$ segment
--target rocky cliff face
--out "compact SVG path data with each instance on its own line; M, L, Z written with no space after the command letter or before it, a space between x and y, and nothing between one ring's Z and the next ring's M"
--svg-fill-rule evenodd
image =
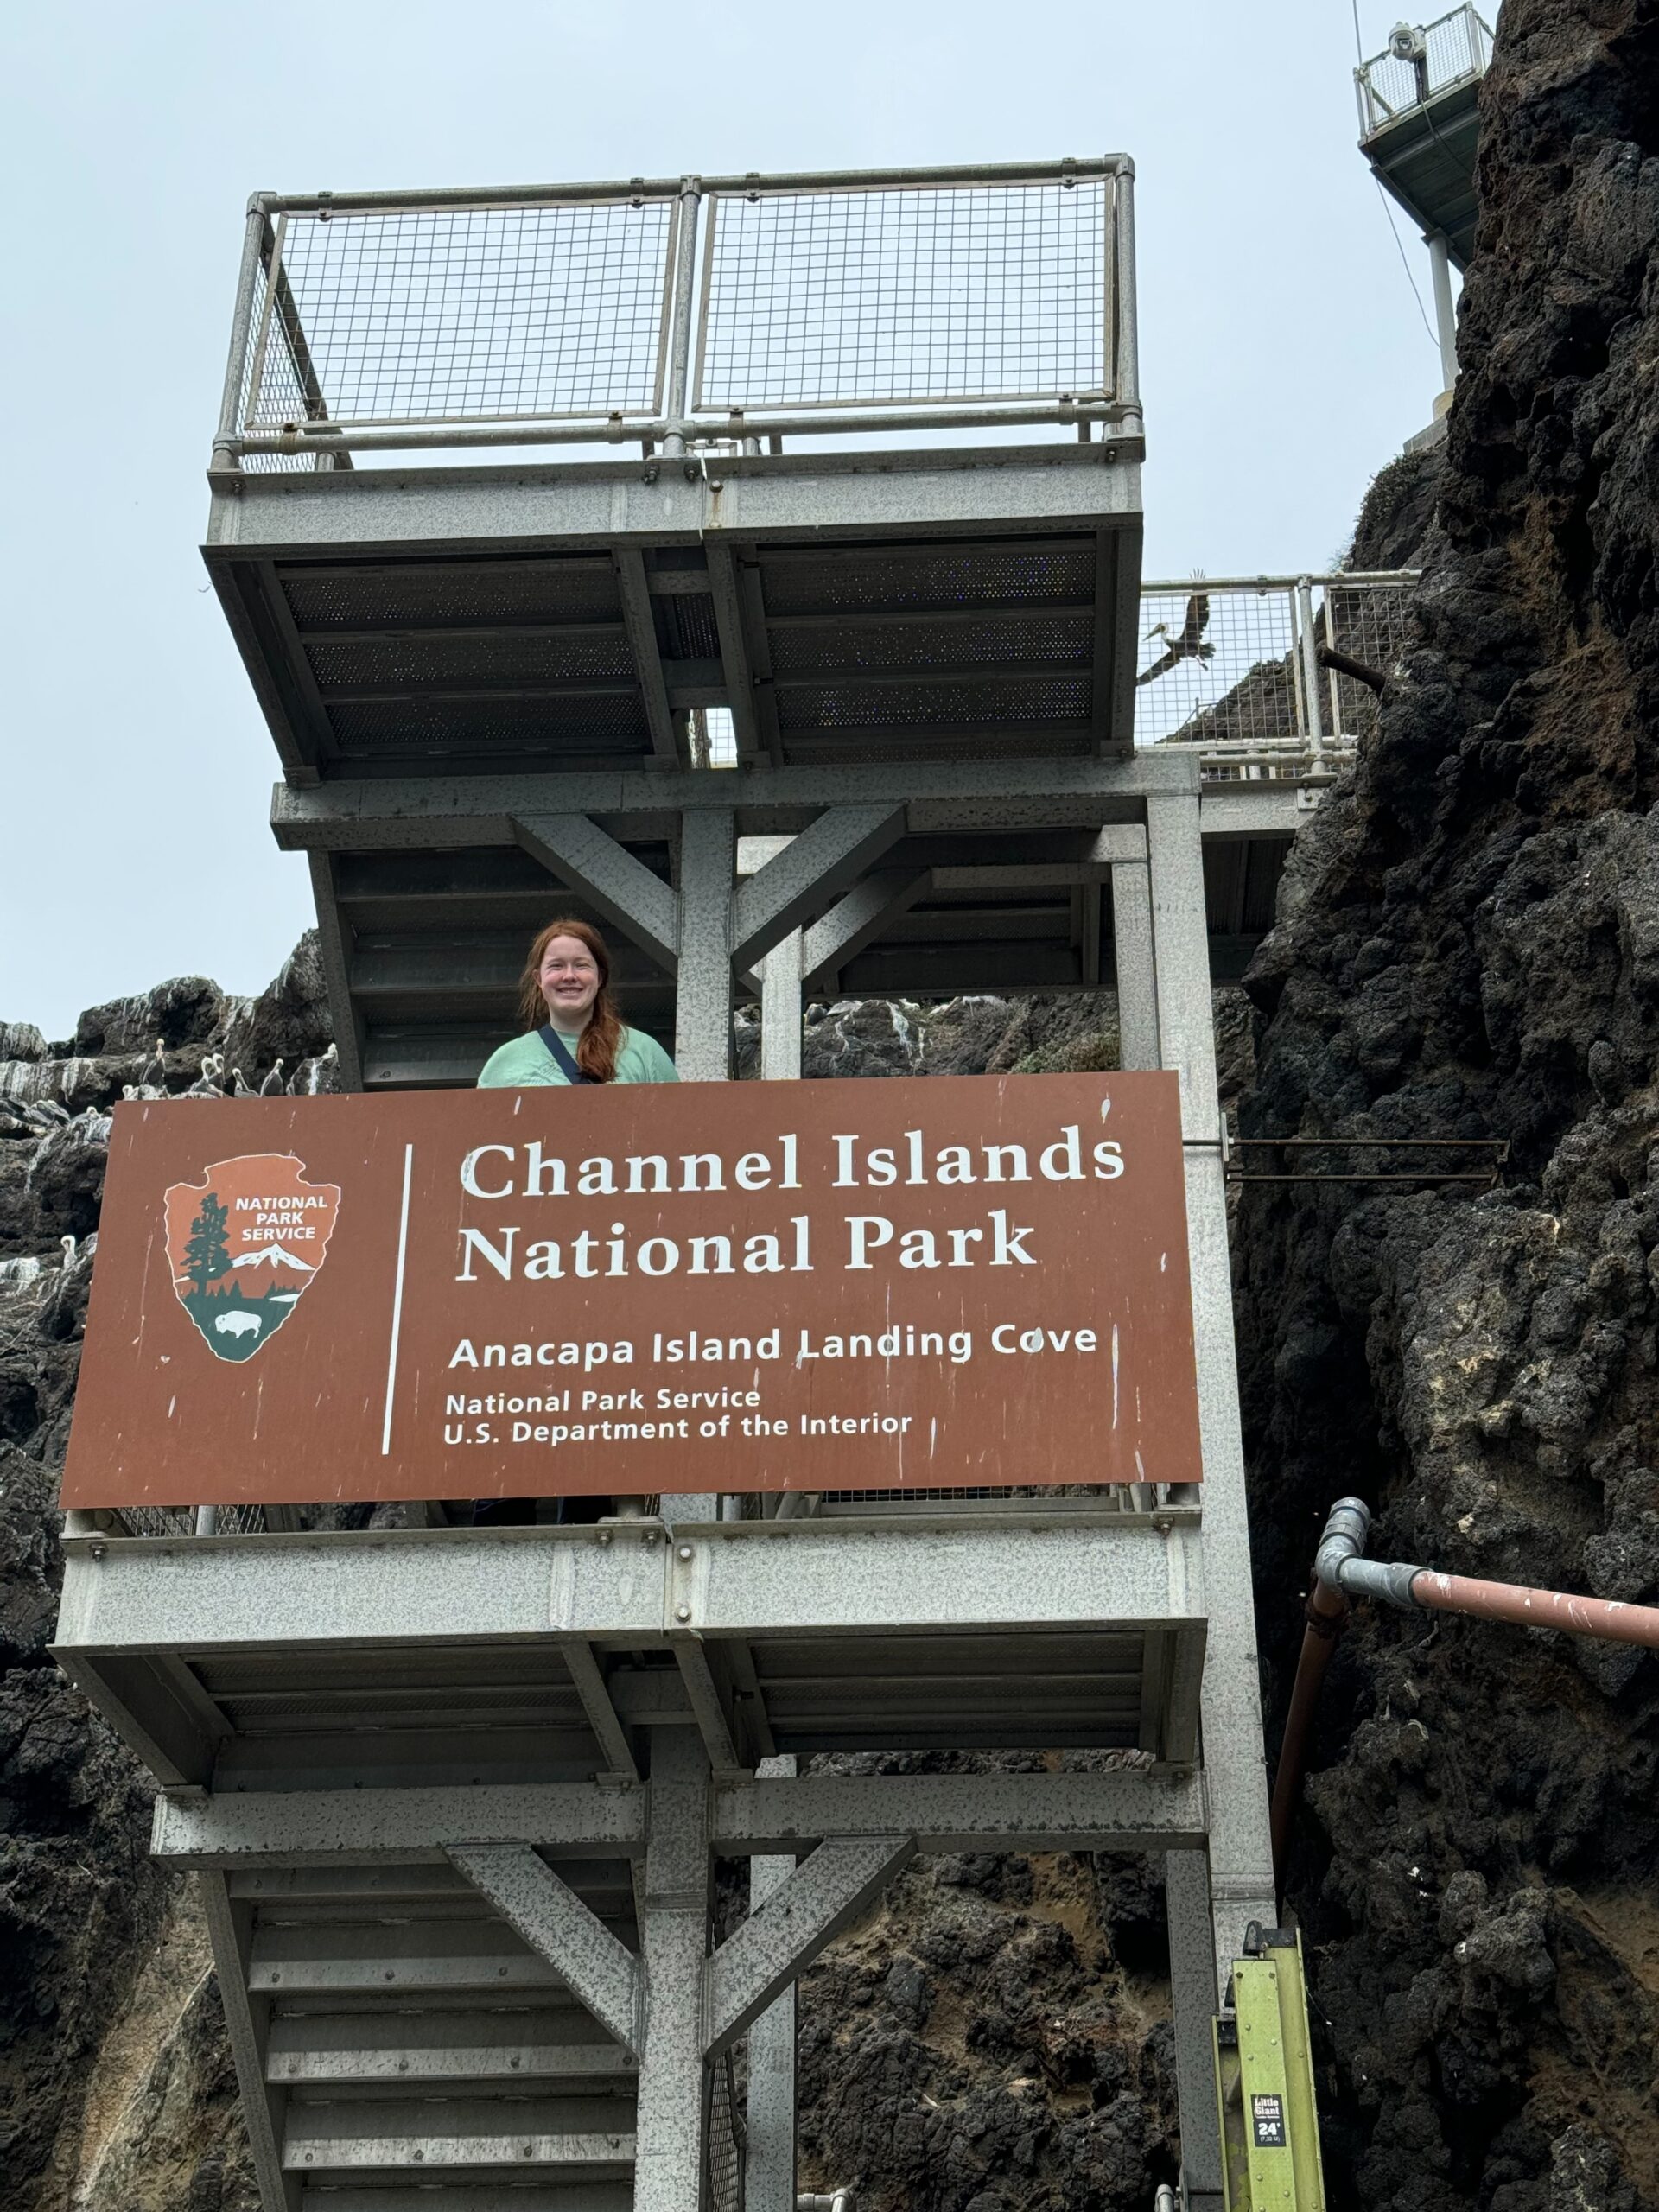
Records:
M1382 699L1379 735L1296 847L1276 929L1245 982L1258 1011L1257 1074L1242 1109L1246 1135L1501 1139L1509 1154L1497 1186L1313 1182L1244 1193L1236 1255L1262 1633L1281 1711L1311 1552L1325 1507L1350 1490L1381 1508L1375 1554L1652 1604L1659 1592L1659 11L1643 0L1508 0L1484 100L1481 237L1462 305L1460 377L1413 650ZM1659 2200L1659 1921L1655 1915L1659 1667L1630 1650L1454 1621L1370 1613L1357 1622L1331 1679L1289 1879L1329 2028L1328 2169L1338 2194L1402 2212L1451 2205L1624 2207ZM1446 1164L1337 1146L1311 1158L1330 1173Z

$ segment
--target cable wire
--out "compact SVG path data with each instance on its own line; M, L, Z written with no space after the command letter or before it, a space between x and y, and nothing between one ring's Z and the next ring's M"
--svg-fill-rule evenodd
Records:
M1420 292L1395 223L1393 211L1380 178L1372 171L1373 175L1391 232L1426 334L1431 345L1439 350L1439 338L1429 322Z

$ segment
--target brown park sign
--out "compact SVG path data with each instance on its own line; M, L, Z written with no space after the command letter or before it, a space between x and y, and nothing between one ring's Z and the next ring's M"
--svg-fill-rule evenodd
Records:
M63 1499L71 1507L686 1491L1198 1481L1201 1475L1177 1079L1168 1073L389 1093L334 1098L130 1103L118 1106Z

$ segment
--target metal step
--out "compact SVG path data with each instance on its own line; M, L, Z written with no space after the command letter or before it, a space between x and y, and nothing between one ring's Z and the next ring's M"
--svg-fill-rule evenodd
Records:
M632 2212L633 2194L632 2182L575 2183L452 2185L306 2187L301 2195L301 2212Z
M626 2212L632 2202L637 2062L575 1999L559 1978L452 1867L422 1866L296 1868L232 1877L232 1896L252 1912L245 1985L263 2025L261 2065L274 2101L282 2171L304 2179L303 2202L317 2212L394 2212L401 2203L421 2212ZM567 1862L562 1870L589 1906L624 1942L636 1942L630 1866L622 1860Z

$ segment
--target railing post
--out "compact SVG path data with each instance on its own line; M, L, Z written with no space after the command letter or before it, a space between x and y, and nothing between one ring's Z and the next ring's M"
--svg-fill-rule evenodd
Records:
M233 323L218 425L213 445L213 466L217 468L239 468L241 461L232 445L240 427L238 414L243 378L251 335L252 304L268 218L263 199L257 195L249 204L233 315Z
M662 444L664 456L681 457L686 453L685 424L689 387L693 299L696 280L699 207L702 191L699 179L686 175L681 183L665 419L668 427Z
M1312 753L1316 763L1322 761L1324 752L1324 721L1319 698L1319 671L1315 638L1312 581L1306 575L1299 578L1295 587L1296 619L1305 712Z

